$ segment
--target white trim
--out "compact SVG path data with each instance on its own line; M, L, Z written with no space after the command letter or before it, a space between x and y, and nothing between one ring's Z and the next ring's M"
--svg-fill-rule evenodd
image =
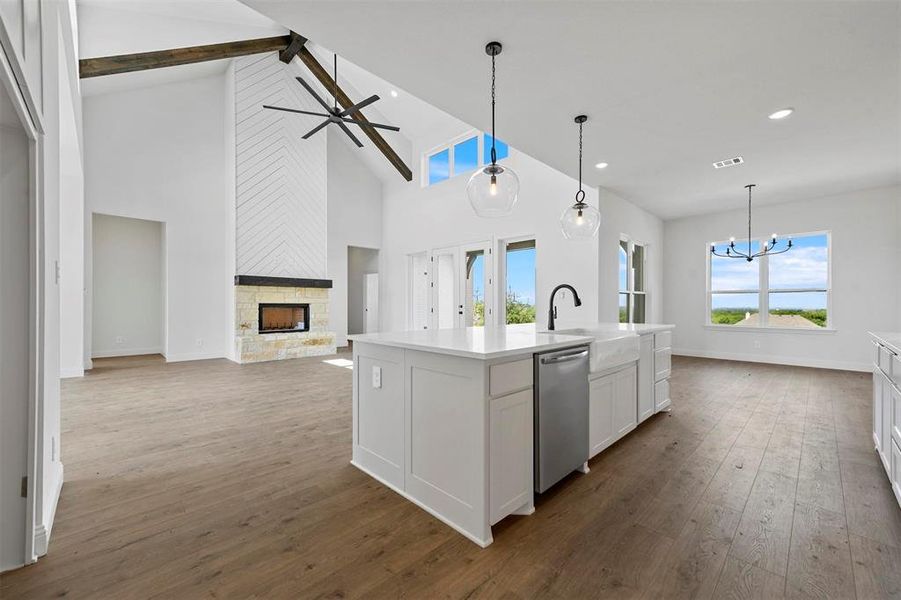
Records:
M104 358L128 356L134 356L154 354L163 354L163 348L159 345L158 347L142 348L127 348L108 350L96 350L92 352L92 358Z
M58 466L54 491L51 501L51 510L49 513L49 521L46 525L42 523L35 526L34 536L35 540L34 545L34 552L39 557L47 554L51 535L61 491L64 481L64 468L62 462L57 462Z
M61 368L59 376L63 379L70 378L78 378L84 376L84 368Z
M858 372L872 372L872 366L870 362L837 361L831 360L797 358L797 357L737 353L682 349L673 348L672 355L735 361L815 368L853 371ZM763 328L751 328L757 330Z
M165 358L167 363L201 360L222 359L228 358L220 352L207 352L205 353L188 353L172 355L173 354L166 355Z
M774 333L793 334L797 333L804 334L832 334L837 333L837 329L826 327L807 328L760 326L756 327L715 324L706 324L703 328L718 331L729 331L763 333Z

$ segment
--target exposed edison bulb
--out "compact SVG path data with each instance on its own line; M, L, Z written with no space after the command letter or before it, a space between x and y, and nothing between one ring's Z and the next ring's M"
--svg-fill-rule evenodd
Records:
M733 236L729 238L730 243L731 243L735 241L735 237Z
M490 195L495 196L497 195L497 179L495 175L492 175L490 179L489 192Z
M774 233L772 235L772 240L776 241L775 240L777 239L777 235L778 234Z
M576 224L580 226L584 224L583 210L578 210L577 214L576 223Z

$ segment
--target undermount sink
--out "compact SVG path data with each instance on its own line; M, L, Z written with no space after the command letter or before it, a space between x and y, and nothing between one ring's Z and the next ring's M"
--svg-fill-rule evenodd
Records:
M590 343L589 364L589 372L597 372L607 370L639 359L640 337L636 334L631 332L613 331L608 329L578 328L556 330L555 333L596 338Z

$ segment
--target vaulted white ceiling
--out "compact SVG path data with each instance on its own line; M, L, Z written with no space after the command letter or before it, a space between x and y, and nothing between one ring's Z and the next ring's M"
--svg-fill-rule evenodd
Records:
M481 128L489 127L489 60L484 53L485 43L496 38L505 44L498 61L498 135L517 148L573 176L577 175L575 114L589 114L585 135L586 180L611 189L664 218L739 207L746 201L743 184L758 182L754 202L773 203L898 183L901 130L901 10L898 2L471 2L447 1L241 0L272 19L336 51L351 62L464 121ZM714 171L711 162L740 155L747 161L743 165ZM788 105L796 108L795 114L782 121L770 121L766 115ZM600 160L611 164L603 172L590 166Z

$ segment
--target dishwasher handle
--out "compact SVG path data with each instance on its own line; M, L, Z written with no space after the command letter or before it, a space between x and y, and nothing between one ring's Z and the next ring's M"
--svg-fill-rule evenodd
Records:
M540 360L542 364L553 364L575 360L588 355L588 348L579 352L570 354L550 357L542 357Z

